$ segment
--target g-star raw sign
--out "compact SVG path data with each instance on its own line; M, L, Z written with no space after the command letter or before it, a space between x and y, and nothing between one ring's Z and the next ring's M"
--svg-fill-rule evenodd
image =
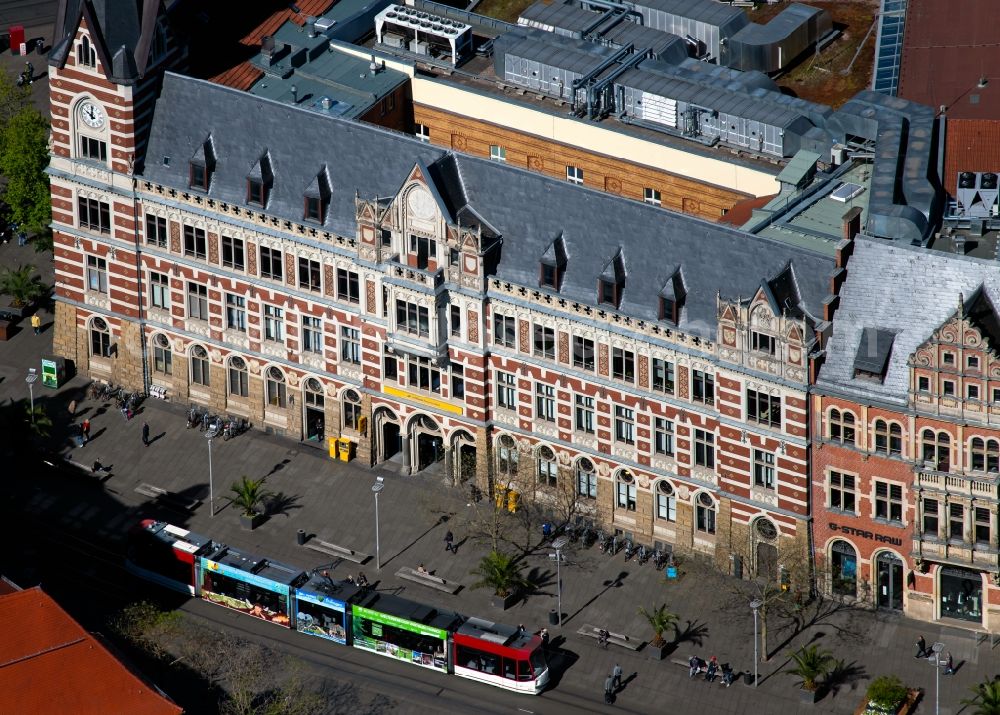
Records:
M902 546L902 539L878 534L869 531L847 526L840 526L830 521L829 526L830 530L836 532L838 531L844 534L856 536L881 543L885 543L898 546Z

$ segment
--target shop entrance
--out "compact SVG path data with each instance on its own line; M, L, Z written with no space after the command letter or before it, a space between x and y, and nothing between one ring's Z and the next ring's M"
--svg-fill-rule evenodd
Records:
M973 622L982 622L982 575L978 572L960 568L950 567L944 567L940 569L939 591L941 607L941 617L953 618Z
M424 432L420 432L417 437L417 453L418 460L417 467L417 471L421 471L433 464L444 459L444 452L441 438L436 435Z
M321 383L315 378L309 378L305 381L303 398L304 406L304 431L306 440L316 442L323 443L325 435L325 400Z
M854 547L846 541L838 540L831 545L831 572L832 581L831 585L833 593L837 595L853 598L857 598L857 556Z
M879 608L895 610L903 610L903 561L897 556L889 552L881 552L877 558L877 604Z
M387 421L383 422L382 439L383 454L382 455L382 461L387 461L400 452L401 448L400 427L398 423Z

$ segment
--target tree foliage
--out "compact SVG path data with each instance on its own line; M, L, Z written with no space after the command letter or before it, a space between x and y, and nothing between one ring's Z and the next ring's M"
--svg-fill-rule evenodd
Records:
M491 588L497 596L505 597L521 589L529 588L530 584L523 574L523 567L513 556L499 551L492 551L481 559L478 566L471 573L479 577L478 581L472 585L472 588Z
M644 617L654 632L654 638L651 642L652 647L660 647L666 644L662 634L677 622L677 615L667 610L667 604L665 603L649 611L643 607L638 608L638 613Z
M46 289L39 276L34 274L35 267L31 265L21 265L16 268L6 267L0 273L0 294L10 295L14 307L20 308L27 305L44 294Z
M7 182L4 198L10 208L10 218L26 230L34 232L42 231L49 224L51 216L50 194L48 178L44 171L49 161L47 138L48 121L34 106L26 105L16 111L0 128L0 170Z
M976 697L961 700L962 705L971 709L970 715L1000 715L1000 679L983 680L970 689Z
M241 509L243 514L248 517L253 516L261 512L263 501L273 494L264 488L264 479L253 480L244 475L239 482L232 484L230 488L234 495L232 499L233 504Z
M794 666L788 670L789 674L799 678L803 689L814 692L819 686L818 680L826 675L835 662L835 660L830 652L822 649L816 644L810 644L788 654L794 662Z

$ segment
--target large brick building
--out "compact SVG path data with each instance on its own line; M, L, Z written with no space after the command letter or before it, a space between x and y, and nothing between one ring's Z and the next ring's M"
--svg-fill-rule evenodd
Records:
M904 612L915 618L973 625L995 631L1000 625L1000 604L997 509L1000 468L1000 367L997 363L998 319L996 307L998 284L995 262L883 244L865 239L857 241L813 397L812 500L815 519L815 551L821 579L833 592Z

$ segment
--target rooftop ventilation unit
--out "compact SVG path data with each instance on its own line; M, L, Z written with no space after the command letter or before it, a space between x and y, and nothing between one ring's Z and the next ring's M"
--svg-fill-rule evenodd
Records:
M860 185L848 182L840 185L830 194L830 198L841 203L846 203L859 195L864 191L864 187Z

